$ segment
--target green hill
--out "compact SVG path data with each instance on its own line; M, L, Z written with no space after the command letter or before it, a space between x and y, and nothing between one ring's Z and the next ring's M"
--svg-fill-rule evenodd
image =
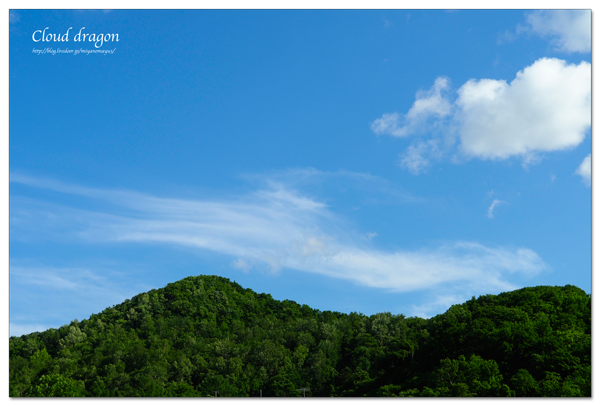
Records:
M474 298L430 319L383 313L370 316L316 310L292 301L277 301L267 294L258 294L224 278L215 276L198 276L185 279L137 296L80 322L76 320L57 329L10 338L10 396L236 396L298 396L302 396L301 387L308 396L591 396L591 297L575 286L554 287L542 286Z

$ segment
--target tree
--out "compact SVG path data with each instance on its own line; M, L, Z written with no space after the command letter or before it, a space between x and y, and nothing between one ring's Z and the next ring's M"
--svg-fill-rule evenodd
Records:
M49 375L42 375L35 385L31 387L31 388L27 395L31 397L83 397L85 392L85 387L83 382L67 378L60 374L51 374Z

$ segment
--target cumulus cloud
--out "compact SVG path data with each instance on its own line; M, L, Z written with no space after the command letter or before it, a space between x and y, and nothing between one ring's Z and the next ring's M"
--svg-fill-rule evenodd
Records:
M459 127L462 151L469 155L485 159L504 159L519 154L525 158L535 153L573 148L581 143L585 136L585 131L591 126L591 66L586 62L582 62L578 65L568 64L563 60L543 58L518 73L513 81L509 84L502 80L483 79L479 80L470 80L459 89L456 103L458 111L455 117Z
M577 52L591 52L591 10L540 10L527 14L526 18L531 32L542 37L550 39L552 44L556 50L570 53Z
M379 135L386 134L398 137L403 137L417 133L426 129L429 123L435 126L437 122L430 123L430 119L442 119L450 114L452 107L447 95L449 88L449 79L440 77L435 80L434 85L427 91L419 91L416 95L416 100L410 109L407 114L392 113L384 114L381 118L377 119L370 125L373 132Z
M589 186L591 185L591 154L589 154L582 162L576 171L576 174L580 175L583 179L584 183Z
M405 124L401 126L393 121L389 113L372 123L374 133L401 136L418 133L433 128L439 131L429 131L427 140L420 139L413 142L402 156L401 165L414 174L422 172L430 163L432 157L438 159L453 145L448 139L459 140L456 157L502 160L515 156L520 157L525 165L538 162L542 153L573 148L581 143L591 125L591 65L585 61L577 65L553 58L542 58L517 73L515 78L509 84L505 80L485 79L471 79L457 90L455 99L451 102L448 95L443 96L444 101L430 104L445 106L439 109L416 108L419 98L406 116L427 117L435 120L405 119ZM413 109L420 112L410 115ZM444 112L433 115L432 111ZM429 94L441 94L433 91Z
M43 228L56 229L34 234L39 238L51 238L55 241L65 240L71 243L165 244L182 246L197 250L206 250L230 256L234 267L246 271L256 268L277 270L292 269L347 280L361 285L403 292L434 288L441 285L463 291L495 291L511 289L517 286L511 280L513 276L530 277L544 270L546 265L535 252L526 248L489 247L473 242L453 242L436 247L418 250L379 250L351 225L324 204L282 186L277 190L261 190L233 199L200 199L192 200L157 197L134 192L85 188L12 175L10 180L90 198L94 203L95 210L84 210L64 204L50 204L11 197L11 236L26 235ZM51 223L45 221L50 213L54 219Z

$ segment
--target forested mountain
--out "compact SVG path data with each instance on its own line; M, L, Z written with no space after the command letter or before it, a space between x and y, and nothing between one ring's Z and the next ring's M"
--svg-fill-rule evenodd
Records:
M316 310L289 300L277 301L267 294L258 294L224 278L215 276L197 276L188 278L142 294L80 322L76 320L57 329L10 338L10 396L258 396L262 389L262 396L303 396L301 389L309 396L591 396L591 297L575 286L554 287L542 286L474 298L430 319L383 313L370 316Z

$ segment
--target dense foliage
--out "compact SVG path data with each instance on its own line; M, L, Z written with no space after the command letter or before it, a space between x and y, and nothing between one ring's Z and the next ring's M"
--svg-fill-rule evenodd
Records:
M262 396L302 396L301 387L308 396L591 396L591 297L575 286L526 288L511 292L474 298L430 319L424 319L384 313L369 316L316 310L290 301L277 301L267 294L258 294L224 278L213 276L187 277L164 288L144 293L80 322L76 320L57 329L10 338L10 396L216 396L258 396L262 389Z

